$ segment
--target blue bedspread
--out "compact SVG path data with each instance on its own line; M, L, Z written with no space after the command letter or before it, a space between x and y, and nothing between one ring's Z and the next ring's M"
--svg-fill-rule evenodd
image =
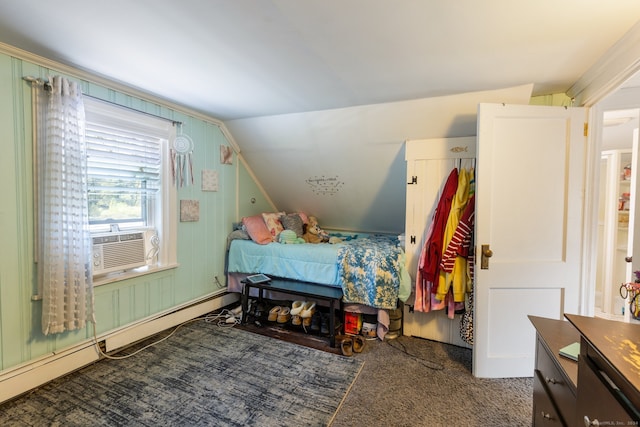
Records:
M405 267L405 258L404 251L397 246L397 241L387 236L381 236L377 235L345 243L338 249L338 272L342 280L342 285L345 302L358 303L378 308L389 309L396 309L398 297L404 300L408 297L407 288L407 282L410 287L410 279Z
M272 276L322 284L329 286L342 287L345 302L363 304L377 308L391 309L396 308L398 298L404 301L409 297L411 284L409 275L405 267L404 251L397 246L397 239L390 237L377 235L360 238L338 244L288 244L272 243L265 245L260 245L250 240L232 240L230 247L227 272L232 273L262 273Z
M338 245L322 244L292 244L270 243L266 245L261 245L249 240L233 240L231 244L228 261L228 273L262 273L267 275L340 287L341 281L338 274L337 257Z

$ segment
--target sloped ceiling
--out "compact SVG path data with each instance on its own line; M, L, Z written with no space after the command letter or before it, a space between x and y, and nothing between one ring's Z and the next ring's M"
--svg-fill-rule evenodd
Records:
M476 108L480 102L527 104L530 98L532 85L524 85L519 87L356 107L228 121L226 125L242 147L242 154L263 183L277 208L290 212L302 211L316 215L323 226L347 230L401 233L404 228L405 214L406 170L404 143L406 139L416 139L476 135Z
M546 0L524 1L502 0L400 0L334 0L312 1L288 0L58 0L53 3L38 0L0 1L0 42L99 74L187 106L222 120L347 107L496 89L534 82L533 95L564 92L601 56L640 19L639 0Z
M278 209L300 208L314 213L330 227L401 231L403 214L404 170L401 142L405 139L473 134L476 93L484 93L487 100L527 102L521 89L502 93L503 88L518 87L533 95L565 92L640 19L640 0L539 0L535 1L485 0L442 1L438 0L335 0L313 1L287 0L111 0L107 2L68 0L45 3L40 0L0 1L0 42L91 72L226 122L248 164ZM334 177L341 187L335 198L319 199L316 186L330 185ZM436 121L442 108L447 110L446 120Z

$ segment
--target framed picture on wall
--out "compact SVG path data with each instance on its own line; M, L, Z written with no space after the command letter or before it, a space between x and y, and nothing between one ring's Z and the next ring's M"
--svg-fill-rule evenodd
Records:
M221 164L226 164L230 165L232 164L233 156L233 151L231 147L225 145L221 145L220 148L220 160Z
M199 221L199 200L180 200L180 222L192 222Z

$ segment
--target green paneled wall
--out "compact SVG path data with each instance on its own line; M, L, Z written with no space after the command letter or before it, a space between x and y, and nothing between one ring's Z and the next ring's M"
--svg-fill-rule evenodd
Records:
M178 199L197 199L200 204L200 221L178 223L177 244L179 267L96 287L95 302L98 334L103 333L221 290L225 287L224 264L226 236L240 216L256 213L269 206L247 169L234 157L232 166L220 164L220 145L230 145L214 120L208 121L92 83L77 79L86 94L167 118L183 122L182 131L193 139L195 145L193 161L195 185L178 189ZM1 149L0 162L0 330L0 371L63 349L93 336L91 326L85 330L49 336L42 336L40 324L41 302L30 300L36 289L33 252L33 225L31 91L23 76L45 77L62 73L0 53L0 145ZM201 173L203 169L217 170L219 175L219 189L215 192L201 191ZM239 200L247 200L254 196L257 202L238 209Z
M276 211L276 209L267 198L265 198L261 189L256 183L242 161L239 165L239 174L238 178L240 190L238 203L239 213L239 218L246 216L250 216L259 213Z

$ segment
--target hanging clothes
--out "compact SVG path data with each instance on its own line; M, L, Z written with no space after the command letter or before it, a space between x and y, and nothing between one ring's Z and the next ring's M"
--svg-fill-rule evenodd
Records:
M427 252L427 245L425 244L421 252L418 264L418 268L416 273L414 310L421 312L429 312L431 309L431 282L428 282L422 275L422 268L424 265ZM425 235L425 241L429 241L433 231L433 220L429 226Z
M456 193L458 184L458 171L455 167L450 173L443 187L441 195L425 237L425 243L421 252L416 275L416 286L414 307L416 311L427 312L431 310L432 287L439 275L440 264L442 256L442 239L451 207L452 201Z
M440 200L434 213L433 228L430 239L426 241L425 246L426 251L424 265L421 269L422 274L425 280L435 282L439 275L440 265L442 254L443 238L452 204L454 198L457 190L459 178L458 169L453 169L450 174L444 186Z
M425 244L420 255L416 277L415 302L414 307L416 311L426 312L445 309L449 318L453 319L455 314L467 314L472 315L466 307L465 298L472 291L474 260L472 246L475 206L475 176L473 169L467 170L454 168L449 175L443 188L441 196L425 236ZM433 265L437 260L439 265Z
M472 279L469 272L473 270L473 258L469 257L474 224L475 204L475 195L472 195L467 204L456 229L443 255L441 263L441 270L445 273L447 281L443 284L448 288L438 290L446 293L450 285L452 287L455 302L465 302L465 294L471 291Z
M473 174L462 168L459 172L458 186L452 202L443 237L442 249L443 255L447 249L458 227L462 215L467 205L470 195L470 176ZM438 272L439 274L437 284L438 285L431 290L435 293L438 300L444 300L450 288L452 288L455 279L456 285L453 289L455 302L464 302L466 283L466 259L455 257L454 262L454 266L452 272L448 272L439 267ZM460 285L465 282L465 286Z
M463 214L460 219L458 226L452 238L443 255L441 262L441 268L445 271L451 273L453 270L455 258L459 256L466 258L468 257L470 244L473 231L475 206L475 194L469 200Z
M474 292L473 287L471 291L468 295L468 304L465 312L462 316L460 324L460 338L468 344L473 346L474 342L473 315L474 303Z

